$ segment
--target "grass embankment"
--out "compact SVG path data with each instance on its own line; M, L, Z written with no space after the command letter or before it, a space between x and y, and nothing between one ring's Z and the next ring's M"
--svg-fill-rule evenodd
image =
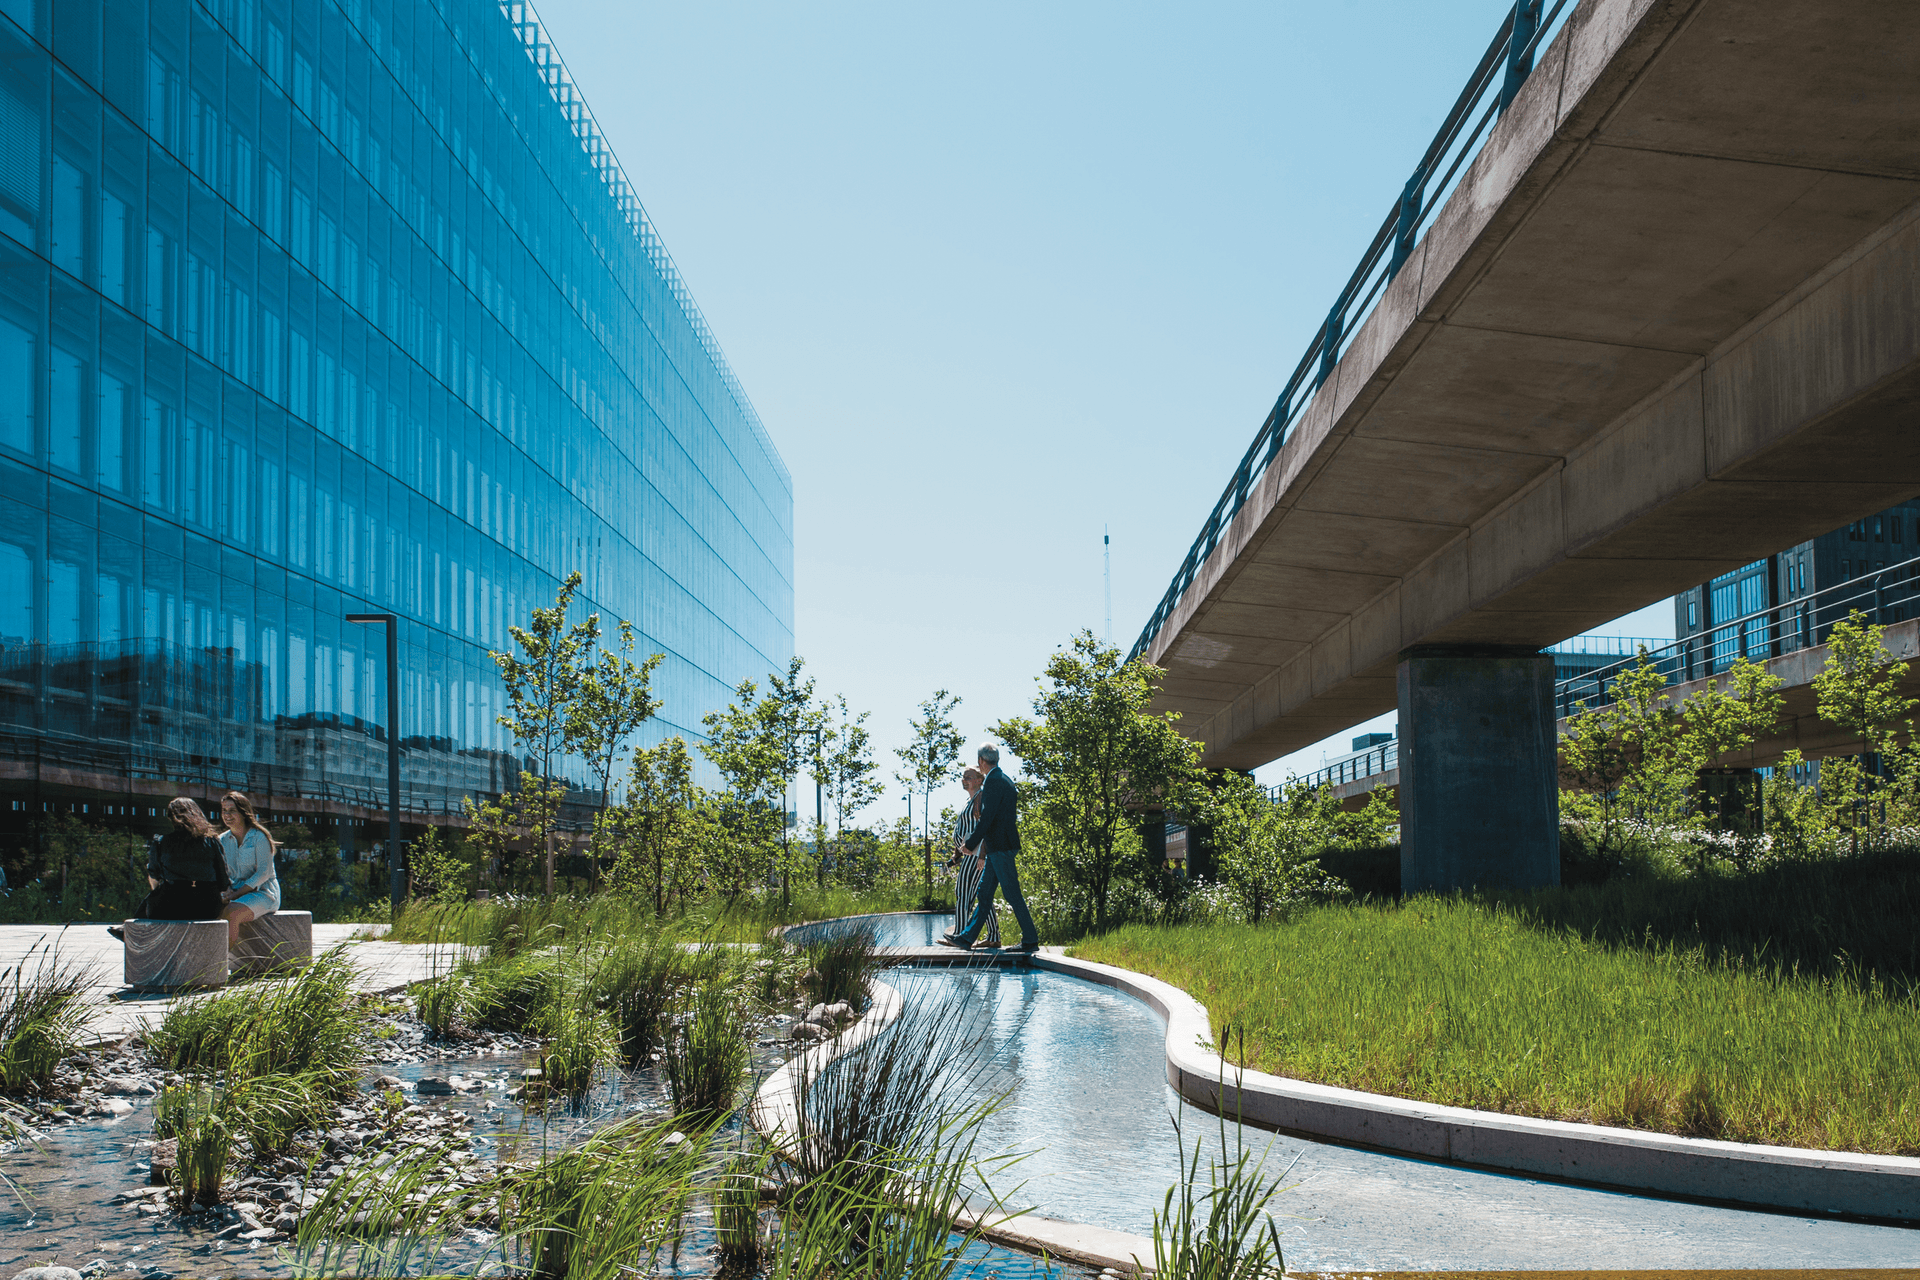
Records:
M1715 909L1701 896L1689 918L1685 886L1614 885L1485 899L1437 898L1312 908L1285 925L1124 928L1077 945L1074 955L1151 974L1186 990L1208 1007L1214 1032L1244 1029L1248 1067L1294 1078L1458 1106L1752 1142L1909 1155L1920 1154L1920 1014L1902 952L1912 946L1916 871L1910 863L1878 896L1852 901L1853 924L1881 961L1871 972L1847 962L1847 920L1812 919L1828 897L1803 884L1801 896L1758 898L1727 887ZM1787 913L1804 918L1786 950L1826 956L1827 964L1779 964L1770 919Z

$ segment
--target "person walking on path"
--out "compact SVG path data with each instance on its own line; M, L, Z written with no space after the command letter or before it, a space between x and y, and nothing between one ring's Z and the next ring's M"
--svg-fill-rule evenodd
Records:
M220 841L196 802L181 796L170 801L166 812L173 829L154 839L149 846L146 872L151 891L138 912L138 918L164 920L213 920L221 917L223 892L230 884ZM116 925L107 931L124 942L124 930Z
M983 854L967 852L965 843L979 824L981 808L980 792L983 781L983 774L977 768L967 768L961 781L969 796L969 801L962 808L956 820L954 834L954 854L947 865L957 867L955 891L955 921L951 932L957 933L964 929L972 913L974 901L985 869L985 860ZM1001 945L997 913L989 913L983 943L987 948L998 949Z
M275 844L247 795L234 790L222 797L221 810L226 830L221 833L220 841L231 883L223 888L222 897L228 904L220 914L228 923L229 947L237 945L241 924L278 911L282 901L275 860Z
M998 767L999 751L989 743L980 747L977 758L984 777L980 794L981 813L977 827L962 845L970 852L978 848L985 865L972 917L964 929L941 936L940 944L964 950L970 949L993 914L993 896L996 888L1002 889L1023 933L1017 952L1030 955L1038 950L1038 937L1019 885L1015 863L1020 846L1017 824L1017 792L1013 783Z

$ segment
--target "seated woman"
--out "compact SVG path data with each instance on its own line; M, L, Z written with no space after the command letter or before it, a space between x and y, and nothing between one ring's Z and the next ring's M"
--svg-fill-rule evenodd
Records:
M138 912L138 918L165 920L211 920L221 917L223 894L229 879L220 841L214 837L213 828L195 802L182 796L171 801L166 812L173 829L150 841L146 869L150 893ZM117 926L108 929L112 936L124 940L123 930Z
M221 799L222 818L226 828L219 837L231 883L220 896L229 904L221 914L228 922L229 946L237 945L241 924L279 910L282 901L275 860L275 844L247 795L233 790Z

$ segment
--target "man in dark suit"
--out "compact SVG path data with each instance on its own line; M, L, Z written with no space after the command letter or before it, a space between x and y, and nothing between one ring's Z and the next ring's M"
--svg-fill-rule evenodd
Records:
M977 826L965 845L969 852L979 849L986 863L979 885L975 907L966 927L957 933L947 932L939 940L942 945L969 950L991 916L995 887L1003 890L1023 934L1018 952L1031 955L1038 950L1038 937L1019 886L1015 860L1020 848L1017 820L1017 791L1012 781L998 768L999 750L990 744L981 746L978 753L979 768L985 776L980 792L981 812Z

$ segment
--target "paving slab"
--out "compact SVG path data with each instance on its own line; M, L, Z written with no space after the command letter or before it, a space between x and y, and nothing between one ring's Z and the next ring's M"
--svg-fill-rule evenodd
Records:
M0 925L0 974L24 963L30 970L51 954L62 964L80 967L88 974L87 997L93 1011L87 1026L90 1042L117 1041L159 1019L185 995L137 993L123 984L123 945L108 934L105 923L79 923L66 925ZM451 968L462 952L457 946L395 943L379 939L389 926L364 924L314 924L313 939L316 956L336 946L343 947L358 972L355 989L365 992L395 992ZM234 981L228 989L244 989L245 982Z

